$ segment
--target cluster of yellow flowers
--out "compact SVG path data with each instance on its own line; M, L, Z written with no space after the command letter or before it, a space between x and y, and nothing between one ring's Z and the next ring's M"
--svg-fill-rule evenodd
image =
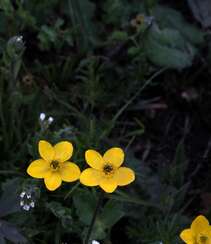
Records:
M44 179L45 184L48 190L53 191L62 185L62 181L67 182L73 182L79 180L83 185L90 186L100 186L105 192L110 193L114 192L117 186L124 186L129 184L135 180L135 174L133 170L129 168L125 167L121 167L124 160L124 153L122 149L116 147L109 149L102 157L97 151L93 150L87 150L85 154L85 158L87 163L90 167L81 172L78 166L74 163L69 161L72 156L73 152L73 146L71 142L65 141L60 142L53 146L47 141L41 140L38 147L41 158L34 161L28 166L27 172L31 177Z
M66 182L72 182L79 180L83 185L90 186L100 186L105 192L110 193L114 192L117 186L124 186L129 184L135 180L135 174L132 169L125 167L121 167L124 160L124 151L120 148L115 147L106 151L103 156L96 151L90 149L85 152L85 160L90 167L81 172L79 167L74 163L69 161L73 153L73 147L72 143L65 141L60 142L53 146L48 141L41 140L39 143L39 153L41 158L34 161L28 166L27 172L31 177L43 179L48 190L53 191L60 187L63 181ZM182 231L179 237L187 244L211 244L211 227L208 221L204 216L199 215L192 223L190 228Z

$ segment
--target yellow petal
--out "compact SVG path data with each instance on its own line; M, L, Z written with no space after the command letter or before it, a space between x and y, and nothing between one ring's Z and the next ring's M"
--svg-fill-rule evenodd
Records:
M90 166L95 169L101 170L103 167L104 162L102 157L97 151L93 150L87 150L85 154L85 157L86 161L89 165Z
M180 237L185 243L190 244L194 243L194 240L193 235L191 229L186 229L182 231L180 235Z
M50 166L48 162L42 159L38 159L38 160L33 161L29 166L27 169L27 173L31 176L35 178L44 178L46 174L50 170Z
M64 162L71 158L73 152L73 148L72 143L71 143L67 141L63 141L58 143L54 146L54 149L55 153L54 160L56 160L60 162Z
M65 162L63 163L62 163L60 167L60 171L61 179L66 182L72 182L78 180L80 176L80 171L79 167L75 164L71 162Z
M52 171L50 172L45 176L44 181L46 186L48 190L53 191L57 189L61 184L62 182L60 174L57 172Z
M116 182L113 178L104 177L100 182L99 186L105 191L105 192L110 193L114 192L117 187L117 183Z
M105 152L105 153L103 157L103 158L106 163L110 163L116 167L120 167L124 160L124 153L122 149L120 148L112 148Z
M121 168L117 169L114 175L114 178L119 186L124 186L129 184L135 180L135 176L134 171L129 168L125 167L119 167Z
M200 215L192 222L191 226L191 230L193 233L195 235L206 232L209 232L209 223L208 221L204 216Z
M100 182L102 178L102 172L95 169L89 168L87 169L86 169L81 173L80 180L81 183L87 186L95 186L99 185Z
M51 162L53 160L54 156L54 150L51 144L46 141L42 140L40 141L39 142L39 152L41 157L45 160L49 162Z

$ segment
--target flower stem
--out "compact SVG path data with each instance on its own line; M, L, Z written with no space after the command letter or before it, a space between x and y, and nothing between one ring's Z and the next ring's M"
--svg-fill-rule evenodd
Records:
M89 227L85 240L84 244L89 244L90 237L92 233L93 228L95 223L98 212L100 208L101 203L103 198L103 191L101 191L97 202L96 207L93 214L91 222L89 226Z
M70 190L65 196L64 199L65 200L77 189L80 184L80 182L77 182Z

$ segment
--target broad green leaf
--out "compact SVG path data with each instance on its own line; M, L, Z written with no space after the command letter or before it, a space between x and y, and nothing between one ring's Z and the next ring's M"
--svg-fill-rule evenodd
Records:
M194 47L184 41L184 40L177 30L172 30L168 29L160 30L155 24L149 31L145 46L146 54L150 61L156 65L163 67L167 67L177 69L182 69L191 66L194 57L195 51L196 51Z
M2 186L3 193L0 199L0 217L6 216L9 214L14 213L20 211L20 201L18 193L18 185L20 184L20 180L19 178L15 178L11 180L7 180Z
M109 200L104 207L102 211L100 218L104 224L106 228L110 228L120 220L125 214L122 208L122 204L120 202L113 200Z
M168 46L174 48L185 49L185 47L186 43L184 39L177 30L171 29L164 29L160 30L157 26L154 25L150 31L149 34L149 38L152 39L161 45Z
M96 207L96 198L94 194L87 190L82 190L75 192L73 198L74 205L76 209L77 214L81 222L85 224L85 225L89 225L91 221L95 207Z
M166 7L160 6L159 6L153 10L153 16L154 14L156 20L161 28L171 28L175 30L178 30L183 37L188 41L193 44L202 44L204 40L204 33L199 29L195 26L191 24L186 21L185 20L181 13L174 9Z
M11 241L13 243L26 243L27 240L26 239L17 229L15 226L3 220L0 220L0 236L6 238L6 239Z
M68 230L71 230L72 227L71 227L73 223L72 222L72 213L71 208L64 207L61 203L55 202L49 202L51 203L47 203L46 205L56 217L60 219L63 226L65 228Z

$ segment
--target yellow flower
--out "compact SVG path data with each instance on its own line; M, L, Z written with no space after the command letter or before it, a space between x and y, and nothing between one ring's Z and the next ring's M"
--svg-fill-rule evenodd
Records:
M145 16L143 14L139 14L136 16L137 17L131 20L131 25L136 28L138 28L142 25L143 25L145 21Z
M73 152L73 147L71 143L66 141L60 142L53 146L46 141L42 140L39 143L39 152L41 159L36 160L31 163L27 169L27 173L31 176L35 178L43 178L46 186L48 190L53 191L57 189L61 185L62 181L68 182L72 182L78 180L80 176L80 170L77 165L73 163L68 161L71 157Z
M211 226L210 226L208 221L204 216L200 215L192 222L190 229L186 229L181 232L180 236L183 241L187 244L211 244Z
M80 180L81 183L87 186L95 186L99 185L104 191L108 193L112 193L118 186L124 186L129 184L135 180L135 176L134 172L130 168L124 167L120 167L124 160L124 153L122 149L118 148L110 148L102 157L98 152L94 150L87 150L85 154L86 161L91 168L86 169L81 173Z

